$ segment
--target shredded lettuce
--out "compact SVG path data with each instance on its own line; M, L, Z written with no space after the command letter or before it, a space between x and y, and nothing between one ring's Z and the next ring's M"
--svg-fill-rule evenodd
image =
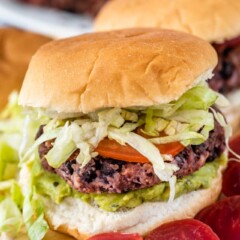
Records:
M227 123L223 115L218 112L213 108L210 108L219 124L224 128L226 140L226 147L229 152L234 156L234 158L230 158L229 161L233 160L234 161L240 162L240 155L238 154L230 148L229 143L229 139L232 134L232 129Z
M68 121L59 133L59 136L54 143L54 147L50 150L46 156L46 158L50 166L57 168L61 166L61 164L65 162L71 155L76 149L76 146L73 140L72 131L69 131L68 126ZM62 147L64 144L64 148Z
M0 182L0 195L2 198L0 202L0 234L4 232L13 237L16 236L23 225L23 221L21 212L23 201L23 196L20 187L16 181L14 180L7 180L9 181L4 181Z
M185 92L178 100L165 104L145 108L141 107L120 109L121 108L111 108L88 114L76 116L68 119L60 120L56 118L50 120L44 116L36 117L34 121L28 117L25 121L24 127L23 140L20 150L21 161L26 163L34 156L38 146L43 142L50 141L51 148L45 157L51 167L57 168L61 166L76 150L80 150L76 160L83 167L94 157L98 154L94 150L104 138L114 139L119 143L123 145L127 144L144 156L151 162L155 172L159 179L165 182L169 182L170 188L169 202L174 199L176 178L174 176L174 172L178 170L177 166L169 161L165 159L155 144L165 144L175 142L179 142L185 146L192 145L199 145L208 139L209 132L214 129L214 117L224 125L223 118L221 114L209 109L213 104L226 105L226 101L217 93L212 90L205 84L202 83ZM25 198L23 206L24 221L27 225L28 232L33 237L36 232L40 235L44 233L47 227L42 214L40 203L36 203L34 196L35 191L32 184L30 187L31 193ZM45 124L42 135L34 141L35 135L40 122ZM38 169L32 170L36 177Z
M193 143L197 143L198 140L198 144L202 143L203 142L205 138L201 134L196 132L192 132L188 131L189 132L184 132L174 135L170 136L166 136L157 138L152 138L148 140L155 144L164 144L174 142L180 142L184 145L190 145L188 144L184 144L186 140L189 141L190 141Z
M133 123L138 122L139 119L137 113L128 111L122 109L121 114L121 115L124 119L126 121L135 122Z
M197 109L208 110L210 106L211 106L215 103L218 98L219 95L211 89L209 87L205 86L197 85L199 86L194 87L185 93L178 101L184 100L184 104L181 107L181 109L186 109L188 110L193 109Z
M12 200L13 200L20 210L21 208L22 210L24 198L22 192L22 191L19 185L16 181L13 181L11 187L10 191Z
M40 199L36 196L35 192L33 189L32 194L30 192L26 195L24 199L23 212L23 218L30 240L40 240L44 237L47 232L49 228L48 224L44 218L44 213L43 204Z
M131 132L133 131L138 127L142 125L143 125L144 121L142 120L140 120L136 123L130 123L128 122L126 123L120 128L119 129L120 132L125 133Z
M78 114L63 120L56 118L50 119L40 110L36 110L25 118L22 108L17 105L17 95L13 94L7 107L0 115L0 182L0 224L0 234L7 231L12 236L18 232L25 223L30 240L39 240L43 238L49 228L44 216L43 203L36 193L35 187L53 187L36 181L38 176L42 174L42 170L37 152L37 147L48 140L51 148L45 157L51 167L58 168L78 149L79 153L76 160L84 167L93 157L97 156L95 149L104 138L113 139L123 145L127 144L144 156L152 163L156 175L164 182L169 182L170 189L169 196L169 201L174 200L176 178L173 173L178 170L177 166L171 162L171 155L167 160L154 144L165 144L173 142L180 142L185 146L202 144L208 137L210 132L214 127L214 117L225 129L226 136L231 134L223 116L210 107L214 104L225 106L227 102L221 95L213 91L205 84L201 83L189 90L177 100L169 103L145 108L141 107L120 109L121 108L111 108L88 114ZM25 165L31 167L31 174L27 189L23 194L18 184L14 179L18 171L18 151L21 161L21 166ZM57 202L71 191L68 185L64 188L59 189L53 199ZM42 135L35 139L36 133L41 125L44 125Z
M218 107L225 108L223 107L228 107L230 104L229 100L223 95L219 93L216 93L218 97L215 103L216 106Z
M34 180L38 175L42 173L42 169L40 165L40 160L36 152L31 156L31 160L28 163L24 165L24 168L30 168L29 175L27 181L24 185L25 185L23 190L24 196L22 216L23 216L23 221L27 230L28 235L30 240L40 240L44 237L47 232L49 228L48 224L44 218L44 206L42 201L38 196L36 193L35 181ZM25 182L27 180L21 179Z
M176 189L175 190L177 179L177 177L176 176L172 176L169 180L169 184L170 190L168 202L169 203L171 204L173 201L175 197Z
M16 150L10 146L7 142L0 138L0 181L4 180L13 179L14 179L18 170L18 156Z
M22 216L21 212L15 203L10 197L6 197L1 203L0 201L0 213L1 211L0 218L0 233L4 232L9 233L13 236L14 235L16 236L19 231L21 228L23 223Z
M23 224L23 218L22 220L21 210L23 201L23 197L20 188L15 179L17 175L19 170L18 165L19 161L18 154L19 146L21 142L22 126L24 121L24 117L22 113L22 109L17 104L18 96L16 92L15 92L10 95L8 104L4 110L0 114L0 214L0 234L5 233L12 237L16 237Z
M148 135L154 136L158 136L159 132L156 130L155 123L153 119L153 109L147 109L146 112L145 125L144 132L148 133Z
M22 116L22 109L18 104L18 93L15 91L11 93L8 99L8 103L4 110L0 113L0 119L18 118L20 117L18 116Z
M34 122L28 116L25 120L25 114L22 108L17 104L18 100L18 96L15 92L10 95L9 102L5 109L0 114L0 214L0 237L5 235L11 238L17 237L24 227L24 220L22 212L26 207L28 197L23 196L21 188L16 181L19 171L19 152L25 152L33 144L36 133L40 125L45 123L43 119L47 120L48 118L42 116L41 121L34 118ZM38 215L34 210L39 207L33 208L31 222L27 222L28 226L28 232L30 239L42 239L46 232L47 224L45 220L43 220L43 211L37 211ZM30 204L38 206L39 202L34 203L30 200Z
M195 144L199 144L206 140L210 131L214 128L214 119L212 114L208 109L222 96L212 90L206 85L201 84L195 87L194 87L188 91L181 97L178 100L168 104L164 104L157 106L152 107L153 111L151 115L148 114L149 109L146 113L148 117L146 123L148 127L144 129L144 133L150 136L156 136L156 138L160 138L154 133L158 132L154 122L154 118L166 121L161 123L163 127L159 130L163 130L166 135L173 136L168 140L171 141L171 139L179 141L184 145ZM199 129L202 129L199 135L197 135L192 138L192 132L198 133ZM157 141L160 143L160 140Z
M46 234L49 228L48 224L44 218L44 214L42 210L42 215L41 213L30 227L28 230L28 234L30 239L33 240L39 240L43 239L43 238Z
M17 93L14 92L10 95L8 104L4 110L0 114L0 181L3 180L14 179L18 170L18 161L19 163L18 152L21 142L22 127L24 120L24 116L21 108L17 104Z
M32 112L31 117L28 114L26 117L22 126L23 130L21 137L21 143L19 149L19 154L21 162L25 162L29 155L35 150L38 145L36 144L35 145L32 143L34 143L37 131L41 125L45 125L48 121L49 123L49 118L45 116L39 115L38 112ZM48 140L48 138L44 138L47 140ZM42 142L38 143L38 144L42 144L40 143ZM32 146L33 145L34 145L34 147Z
M40 161L36 147L37 147L36 141L34 146L30 147L31 153L28 149L27 153L24 153L23 149L27 149L27 146L31 146L31 140L27 139L21 147L20 153L22 158L21 161L21 167L31 167L31 175L28 177L27 184L23 190L24 196L22 211L23 220L28 236L30 240L39 240L43 239L49 228L47 221L44 218L44 210L42 201L39 198L36 193L33 179L41 173L42 169L40 165ZM37 130L47 119L41 116L33 119L33 123L29 124L30 120L28 118L25 124L25 132L27 133L23 134L23 138L30 137L32 138L32 145L35 137ZM43 141L55 138L59 129L52 129L52 127L49 127L49 132L44 134L37 140L39 144ZM59 123L54 126L59 126ZM35 129L35 135L33 133ZM62 127L59 128L62 129Z
M214 108L210 108L212 112L213 113L215 118L218 122L224 129L225 133L225 136L228 140L232 134L232 129L227 123L223 115L215 110Z
M212 90L205 84L201 83L187 91L177 100L169 103L147 108L131 108L127 109L113 108L103 110L86 115L82 115L76 118L63 120L52 119L44 128L44 133L35 142L25 155L25 159L32 153L37 146L43 142L55 139L51 142L52 147L46 156L46 158L50 166L57 168L69 158L72 153L79 149L79 154L76 160L84 167L93 157L98 154L93 151L98 145L100 141L107 137L115 140L122 144L128 144L134 148L151 161L156 173L161 180L168 181L176 170L176 166L166 164L161 154L154 144L165 144L173 142L181 142L184 146L200 144L207 140L209 133L214 127L214 120L213 113L208 109L216 102L223 102L221 96ZM134 132L138 127L143 134L150 136L149 139L145 138ZM220 112L216 115L220 118Z
M174 166L172 167L172 171L169 172L165 171L165 166L164 161L157 147L153 144L143 137L142 137L135 133L131 132L124 134L118 131L119 130L110 129L108 133L109 138L117 141L121 144L125 144L126 143L135 149L148 159L150 160L153 166L154 170L154 171L159 178L164 181L169 181L169 180L173 174L174 170L176 170Z

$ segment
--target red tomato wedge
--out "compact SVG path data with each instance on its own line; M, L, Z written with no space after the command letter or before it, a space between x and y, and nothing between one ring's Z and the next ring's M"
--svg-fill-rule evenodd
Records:
M111 232L113 233L105 233L94 236L89 238L88 240L143 240L143 238L137 234L126 234Z
M195 218L209 225L213 230L219 237L222 240L239 240L240 238L240 196L235 196L231 197L225 198L224 199L220 201L215 203L199 212Z
M227 196L240 195L240 164L239 162L231 161L228 163L228 167L227 169L224 173L223 176L222 191L225 196Z
M130 162L134 162L147 163L150 161L142 155L137 151L135 149L128 145L122 145L116 142L115 140L103 139L99 144L95 150L97 152L102 156L108 158L112 158L117 160L121 160ZM156 146L162 154L170 154L174 156L180 152L184 149L184 146L178 142L174 142L176 143L160 144L156 145Z
M162 225L151 232L150 233L145 239L146 240L192 240L196 239L200 240L219 240L218 236L214 233L210 227L203 223L197 220L193 219L183 219L185 220L180 220L167 223Z

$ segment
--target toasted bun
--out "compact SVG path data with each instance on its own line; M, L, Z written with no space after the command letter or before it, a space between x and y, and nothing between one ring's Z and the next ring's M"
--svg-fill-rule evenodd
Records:
M97 17L95 23L95 30L99 31L112 30L124 28L141 27L152 27L173 29L193 34L206 40L212 42L222 42L223 40L230 39L239 35L240 35L240 1L236 0L170 0L119 0L111 1L105 5Z
M15 29L11 28L0 28L0 47L1 51L0 58L0 109L4 107L7 103L8 95L14 90L20 90L21 85L29 63L32 56L40 46L50 41L50 39L46 37L36 34Z
M167 202L152 202L145 203L133 209L123 212L107 212L89 205L81 200L70 197L65 199L61 204L57 205L49 199L43 197L45 209L45 215L51 227L56 230L69 234L80 240L84 240L93 235L105 232L109 232L116 231L126 233L137 233L144 235L158 226L169 221L193 217L203 208L216 201L221 189L222 168L219 169L217 178L212 183L211 187L207 189L194 191L183 195L172 202L168 204ZM29 172L27 168L24 168L21 173L22 185L27 184Z
M55 111L59 113L86 113L109 107L148 106L165 103L178 99L182 94L201 80L205 80L211 77L211 73L217 62L217 56L210 44L196 37L183 33L167 30L143 29L131 29L118 31L88 34L63 40L54 41L42 47L32 59L21 90L19 102L23 106L44 108L50 111Z

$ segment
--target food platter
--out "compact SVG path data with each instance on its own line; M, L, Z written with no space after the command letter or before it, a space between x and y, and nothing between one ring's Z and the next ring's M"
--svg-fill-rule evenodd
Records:
M90 17L84 15L78 14L69 13L57 10L47 8L32 6L27 4L21 3L16 0L0 0L0 22L2 22L6 25L15 26L24 29L36 32L50 36L56 38L68 37L91 31L92 25L92 21Z

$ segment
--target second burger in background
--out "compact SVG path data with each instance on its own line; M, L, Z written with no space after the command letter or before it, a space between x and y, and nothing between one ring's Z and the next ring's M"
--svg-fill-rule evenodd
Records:
M65 1L61 0L20 0L20 1L33 4L35 5L51 7L71 12L80 13L84 13L88 14L92 16L95 16L99 11L102 7L108 0L69 0Z
M137 27L151 27L173 29L189 33L197 36L210 42L218 53L218 64L214 71L214 77L209 82L211 88L223 94L228 97L231 103L230 107L224 110L226 117L234 129L240 128L240 114L239 110L240 106L240 23L240 1L232 0L171 0L151 0L147 1L143 0L116 0L107 3L97 17L95 24L95 30L100 31Z
M51 39L41 35L12 28L0 28L0 47L1 51L0 58L0 214L0 239L11 239L17 236L20 237L17 239L23 239L24 230L22 222L21 209L23 198L19 187L17 183L17 179L19 172L19 160L18 153L22 140L22 134L25 116L21 108L18 104L18 95L17 91L20 90L27 68L32 56L40 46L50 41ZM8 97L9 98L8 105L7 103Z
M0 28L0 47L1 51L0 60L0 110L7 104L8 97L12 91L16 90L20 90L27 68L32 56L37 50L41 46L51 40L50 38L41 35L12 28Z
M41 116L46 122L40 127L33 143L26 145L22 157L21 183L25 197L23 209L27 209L29 214L25 218L25 223L33 240L35 231L39 236L43 236L47 227L45 219L51 227L70 234L79 239L85 239L96 234L108 232L133 233L144 235L161 224L176 219L191 218L201 209L215 201L221 189L221 172L226 163L225 137L229 137L228 127L217 107L222 105L222 97L208 87L205 81L212 77L212 72L217 63L217 56L210 44L196 37L183 33L167 30L141 29L132 29L110 32L94 33L52 42L42 47L32 59L21 90L19 103L31 111L25 122L32 125L37 116ZM24 132L25 140L29 142L27 124Z

